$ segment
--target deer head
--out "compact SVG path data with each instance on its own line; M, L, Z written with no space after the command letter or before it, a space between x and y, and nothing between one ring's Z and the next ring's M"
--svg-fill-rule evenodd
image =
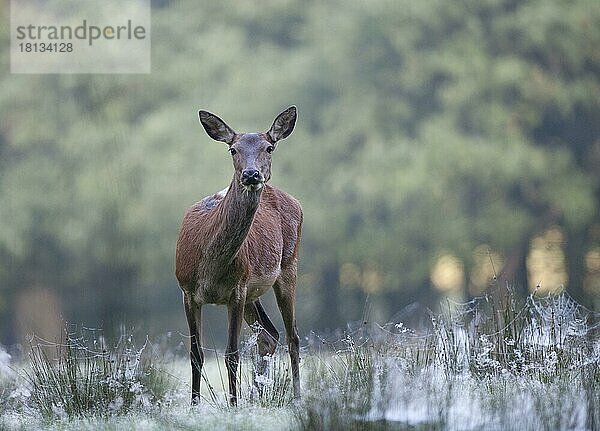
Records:
M277 116L269 130L265 133L246 133L238 134L219 117L209 112L200 110L199 115L200 121L208 135L215 140L226 143L232 156L236 179L246 191L258 191L271 178L271 156L276 147L278 142L291 134L295 125L297 114L296 106L291 106Z

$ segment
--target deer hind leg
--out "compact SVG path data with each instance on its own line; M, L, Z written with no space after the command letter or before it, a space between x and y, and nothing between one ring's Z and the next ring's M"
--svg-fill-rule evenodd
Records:
M294 398L300 398L299 357L299 338L296 325L295 310L296 267L290 267L286 272L285 270L273 286L276 295L277 303L283 319L286 331L286 336L291 362Z
M200 397L200 389L201 375L204 357L201 345L201 305L195 304L191 299L189 295L184 294L184 306L190 333L190 359L192 375L191 405L198 404Z
M230 403L233 407L237 405L237 373L239 366L239 336L243 319L244 311L244 299L236 298L231 301L228 305L228 316L229 320L228 341L225 353L225 362L228 373Z
M256 366L254 378L254 385L258 390L260 394L264 385L257 383L257 377L266 375L268 371L268 356L272 356L276 349L279 339L279 334L273 323L269 318L258 298L252 303L246 304L244 312L246 322L249 326L258 331L258 337L257 341L258 351L258 358L256 362ZM260 325L257 329L256 324Z

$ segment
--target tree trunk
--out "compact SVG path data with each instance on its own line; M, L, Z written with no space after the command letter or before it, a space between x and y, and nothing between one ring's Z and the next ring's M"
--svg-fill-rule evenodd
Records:
M323 284L322 285L322 289L321 310L318 324L322 328L336 329L337 328L344 323L340 318L339 277L339 266L337 259L333 259L326 265L322 275Z
M526 297L530 292L528 284L527 259L531 240L553 224L557 223L560 217L560 209L552 207L547 209L536 221L531 228L511 250L508 254L504 265L502 269L498 274L497 286L499 291L493 292L502 302L506 296L506 283L513 288L518 296Z
M565 233L567 234L565 252L568 280L567 292L579 303L586 306L590 306L590 299L584 289L585 267L586 239L586 233L584 228L577 230L569 230Z

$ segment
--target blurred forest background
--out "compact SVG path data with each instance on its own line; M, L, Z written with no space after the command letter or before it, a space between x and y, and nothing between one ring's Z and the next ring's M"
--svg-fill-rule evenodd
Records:
M2 0L0 43L0 344L17 344L30 330L49 338L61 332L61 320L112 330L122 324L155 334L187 333L179 289L174 276L174 245L185 208L229 184L233 171L225 145L211 141L196 120L199 107L216 113L238 131L266 131L277 113L291 104L299 106L299 120L294 134L281 144L274 156L272 183L296 196L303 204L305 215L297 297L300 332L333 330L360 319L366 306L373 320L386 321L414 301L433 308L446 296L460 301L487 292L495 272L522 295L537 289L540 294L564 290L589 307L598 307L600 290L600 4L597 0L321 1L266 0L261 2L174 0L155 0L152 6L152 73L147 75L17 75L9 73L9 1ZM209 312L209 330L218 335L225 324L225 308ZM282 323L272 302L269 306L279 327Z

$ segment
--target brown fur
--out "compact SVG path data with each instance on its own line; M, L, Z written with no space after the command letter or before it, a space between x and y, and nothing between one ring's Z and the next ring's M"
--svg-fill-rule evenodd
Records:
M294 305L298 251L301 236L302 212L300 204L290 195L266 183L270 177L270 152L263 149L275 144L268 134L255 134L237 135L217 117L210 116L203 124L211 136L218 140L225 131L231 139L230 148L235 145L244 156L234 157L235 174L225 195L214 194L193 205L186 213L181 227L176 250L176 277L183 292L185 308L191 335L192 403L197 402L200 391L200 376L203 360L201 345L201 307L205 304L221 304L229 306L229 338L226 351L226 363L228 371L231 404L235 404L237 399L236 376L239 361L238 342L242 316L249 325L260 324L258 343L260 357L274 353L279 335L260 304L259 297L273 287L286 329L286 336L290 351L295 396L299 396L299 340L296 328ZM263 180L259 189L249 189L242 184L241 173L251 163L259 165ZM286 137L292 131L288 126ZM291 129L295 121L295 109ZM262 372L267 364L262 363Z

